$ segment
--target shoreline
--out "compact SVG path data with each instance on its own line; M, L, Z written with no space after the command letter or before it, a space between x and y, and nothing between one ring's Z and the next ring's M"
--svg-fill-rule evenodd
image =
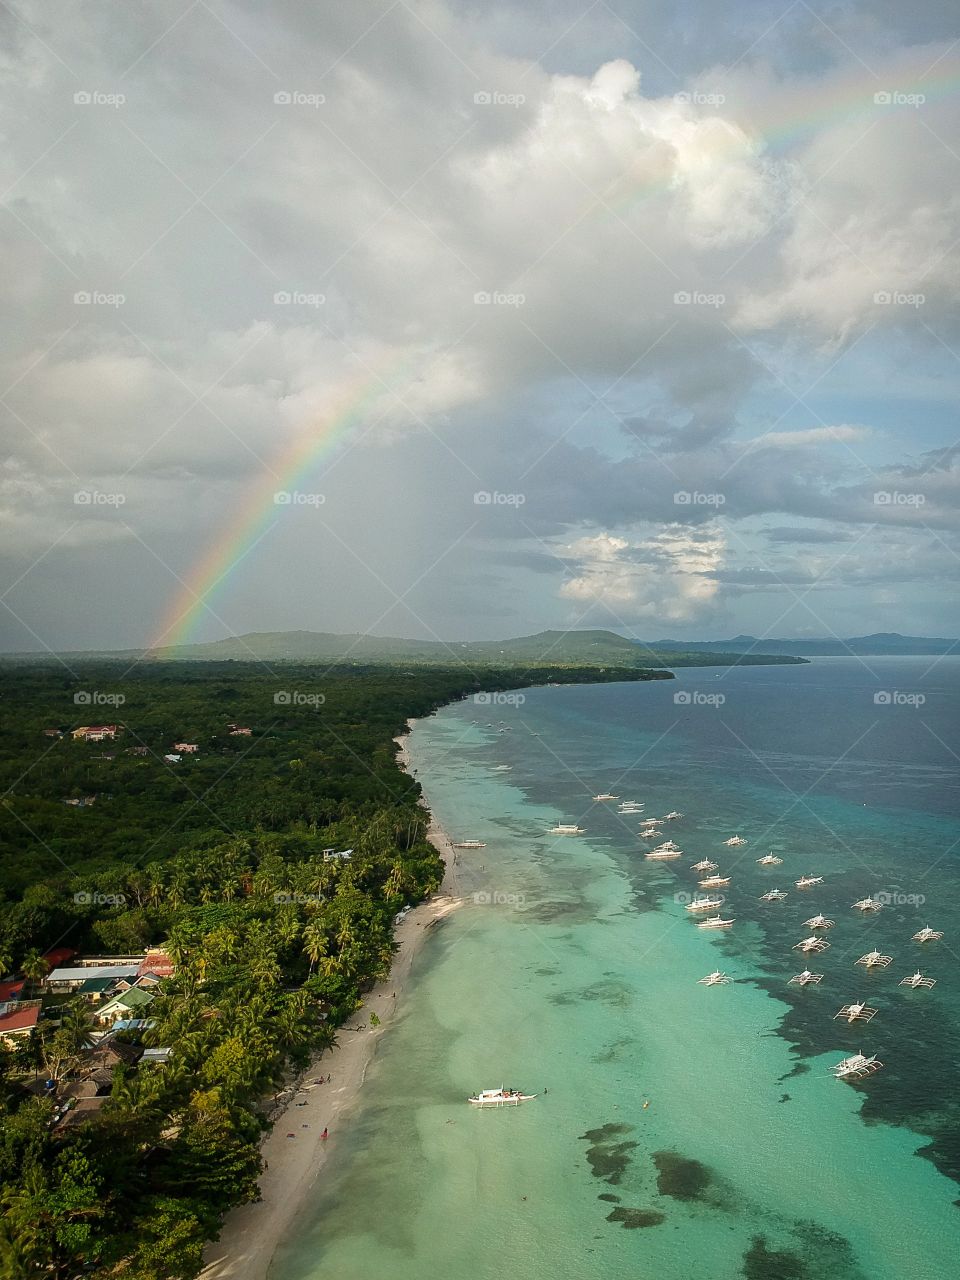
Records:
M226 1216L219 1238L206 1245L201 1280L265 1280L280 1242L293 1227L319 1178L330 1165L335 1165L339 1130L358 1104L366 1074L383 1034L396 1017L414 964L432 928L460 905L452 841L432 815L426 836L443 860L445 871L441 887L431 899L414 907L393 932L398 949L388 978L366 994L356 1016L369 1021L369 1013L377 1013L380 1027L339 1028L337 1047L314 1059L278 1113L260 1146L265 1166L260 1178L260 1200L233 1208ZM403 771L410 772L409 734L416 722L408 719L408 733L393 740L399 745L398 762ZM333 1076L329 1085L309 1083L322 1075ZM328 1140L320 1137L325 1127L331 1132Z

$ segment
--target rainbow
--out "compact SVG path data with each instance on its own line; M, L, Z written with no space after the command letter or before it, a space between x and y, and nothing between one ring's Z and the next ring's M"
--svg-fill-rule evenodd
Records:
M366 367L361 375L342 388L327 411L294 438L271 466L264 468L247 497L238 504L238 512L180 580L180 589L166 611L150 647L151 652L166 646L190 644L198 621L207 613L217 618L212 602L242 565L291 508L278 499L278 495L297 493L320 463L356 430L368 422L380 399L397 393L390 383L408 362L406 356L382 373Z
M960 88L960 79L953 59L949 69L938 75L910 73L893 71L883 82L865 70L861 75L838 77L832 86L811 83L795 86L780 86L755 103L757 116L763 120L763 128L753 132L748 125L724 114L724 103L711 108L708 100L702 109L712 111L729 126L722 135L718 134L710 158L720 163L766 150L785 149L824 127L861 118L883 122L885 114L918 109L956 94ZM622 214L648 200L676 188L678 184L671 165L665 165L668 171L662 178L632 178L628 171L599 197L587 203L585 213L599 217ZM922 95L922 106L914 106L909 100L912 95ZM885 105L876 101L877 95L889 94L891 101Z

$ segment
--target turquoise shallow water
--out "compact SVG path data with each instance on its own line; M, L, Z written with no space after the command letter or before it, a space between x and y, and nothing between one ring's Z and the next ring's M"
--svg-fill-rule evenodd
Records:
M674 683L529 690L522 706L459 704L416 727L412 759L436 814L455 838L483 838L486 849L462 853L458 874L471 902L443 924L424 952L402 1019L384 1039L333 1173L275 1259L270 1280L368 1280L372 1277L547 1280L569 1277L887 1277L956 1276L960 1249L956 1091L960 1038L960 993L956 728L960 711L960 662L901 659L896 663L823 662L807 667L694 672ZM696 886L689 863L709 855L733 876L725 912L738 920L729 934L707 936L692 926L681 900ZM685 812L668 830L688 855L668 866L645 862L636 818L624 819L589 798L606 788L645 801L648 813ZM826 975L820 987L797 993L785 980L804 965L791 945L809 932L801 922L821 910L838 921L815 967ZM516 1110L477 1113L463 1102L470 1091L502 1082L547 1094ZM886 1069L857 1089L832 1080L829 1065L860 1047L880 1054ZM853 1030L833 1021L839 1005L862 996L880 1008L871 1025ZM889 971L868 976L853 961L875 945L895 957ZM864 920L849 909L853 900L878 891L891 899L879 916ZM896 983L919 965L939 982L930 992L902 991ZM909 936L927 920L947 936L921 952ZM555 821L582 821L585 838L555 838L545 832ZM727 987L704 989L696 980L718 966L737 980ZM792 881L806 871L824 875L824 885L806 895ZM878 692L923 693L926 703L874 701ZM761 904L758 895L776 883L791 894L782 904ZM772 848L784 866L761 871L754 860ZM736 831L750 842L730 851L721 842ZM693 697L724 693L720 706Z

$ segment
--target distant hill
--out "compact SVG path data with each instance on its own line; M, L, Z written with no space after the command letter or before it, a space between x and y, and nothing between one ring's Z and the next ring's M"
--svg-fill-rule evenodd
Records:
M149 651L95 651L59 655L79 660L222 661L283 661L367 664L518 666L554 665L647 668L690 666L780 663L802 661L792 656L754 652L746 656L713 648L696 651L679 643L664 654L607 630L553 631L499 641L448 642L304 631L248 634L203 644L175 646ZM53 661L53 655L5 655L5 661Z
M942 655L951 652L960 652L960 640L907 636L896 633L875 633L870 635L845 639L760 639L747 635L740 635L728 640L706 641L691 641L659 640L649 642L649 646L656 651L669 653L675 650L683 652L741 654L760 651L771 655L826 656Z

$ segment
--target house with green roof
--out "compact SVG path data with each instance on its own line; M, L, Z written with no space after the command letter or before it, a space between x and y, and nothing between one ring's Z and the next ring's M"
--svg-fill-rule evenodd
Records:
M111 1026L119 1019L127 1019L140 1016L142 1011L153 1001L154 997L150 992L134 987L127 991L117 995L110 999L96 1012L95 1016L98 1023Z
M97 1004L108 997L116 986L116 979L105 977L91 978L83 982L75 993L92 1004Z

